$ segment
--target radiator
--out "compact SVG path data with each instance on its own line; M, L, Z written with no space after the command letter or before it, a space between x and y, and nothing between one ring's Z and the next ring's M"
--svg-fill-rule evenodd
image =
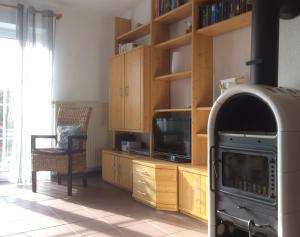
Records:
M89 171L99 170L101 163L101 149L109 147L110 142L111 138L110 132L108 130L108 103L101 103L96 101L86 102L65 102L55 101L54 104L55 113L57 116L58 109L60 105L83 106L88 106L92 108L92 111L89 123L88 130L88 135L87 133L88 139L86 148L87 150L87 167Z

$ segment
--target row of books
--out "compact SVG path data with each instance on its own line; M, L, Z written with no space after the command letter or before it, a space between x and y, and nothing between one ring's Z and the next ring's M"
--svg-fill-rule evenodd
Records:
M156 0L156 5L155 3L156 9L156 16L158 16L163 15L163 14L168 12L186 3L187 3L188 0Z
M199 28L201 28L218 22L238 15L244 13L252 9L251 1L247 0L211 0L209 4L203 5L199 7Z

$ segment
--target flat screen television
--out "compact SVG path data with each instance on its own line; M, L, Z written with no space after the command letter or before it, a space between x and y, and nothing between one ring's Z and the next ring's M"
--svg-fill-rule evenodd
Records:
M157 158L161 158L176 162L190 162L191 158L191 119L189 115L184 117L172 117L170 118L166 117L162 117L154 118L153 123L154 145L154 152Z

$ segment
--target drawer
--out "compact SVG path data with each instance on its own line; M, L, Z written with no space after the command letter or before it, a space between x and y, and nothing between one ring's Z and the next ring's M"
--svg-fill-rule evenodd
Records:
M134 185L133 188L133 196L137 198L149 201L155 202L156 199L155 192L154 190L142 188L139 187Z
M143 191L151 190L156 191L156 182L154 180L145 178L146 177L140 176L135 176L133 180L133 185L137 188L141 189Z
M142 178L143 177L149 178L153 180L155 180L155 169L150 167L145 166L137 164L133 164L133 176L137 178L140 177Z

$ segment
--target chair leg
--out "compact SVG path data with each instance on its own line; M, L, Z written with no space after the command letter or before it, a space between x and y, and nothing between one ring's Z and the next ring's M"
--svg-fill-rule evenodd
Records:
M57 173L57 182L60 186L62 184L61 175L60 173Z
M68 162L68 196L72 196L72 156L70 155Z
M37 187L37 172L36 171L32 171L32 192L36 193Z
M82 177L83 187L87 187L87 174L84 172L82 175Z

